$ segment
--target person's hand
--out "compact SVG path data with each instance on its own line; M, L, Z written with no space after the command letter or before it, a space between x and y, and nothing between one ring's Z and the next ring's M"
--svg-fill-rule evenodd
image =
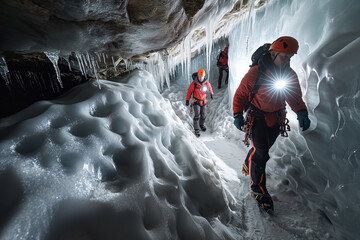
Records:
M213 95L210 95L211 99L213 99Z
M189 106L189 100L186 100L186 106Z
M242 114L240 113L234 113L234 124L238 129L242 131L243 129L244 123L244 119Z
M297 120L298 118L300 129L301 127L303 131L307 130L310 126L311 121L310 120L308 117L308 113L307 110L302 110L298 112L297 113Z

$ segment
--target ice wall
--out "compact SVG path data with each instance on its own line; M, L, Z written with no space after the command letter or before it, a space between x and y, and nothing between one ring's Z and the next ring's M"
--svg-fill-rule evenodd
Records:
M358 187L360 183L360 155L359 151L360 141L358 135L360 131L360 100L360 75L358 70L360 66L358 55L360 51L360 4L357 0L341 1L332 0L320 1L288 1L272 0L269 4L258 10L244 16L229 37L230 45L229 55L230 77L230 101L243 76L247 72L251 55L256 48L266 42L271 42L280 36L287 35L295 37L299 42L300 47L297 55L293 57L291 64L293 69L297 72L303 92L304 98L308 107L312 124L309 130L301 133L297 126L296 115L289 110L288 118L290 119L292 130L289 138L279 138L272 150L272 159L274 163L268 170L284 175L283 184L289 184L311 209L321 211L347 239L356 239L360 233L360 229L354 226L354 222L359 225L360 210L358 202L360 201L360 191Z

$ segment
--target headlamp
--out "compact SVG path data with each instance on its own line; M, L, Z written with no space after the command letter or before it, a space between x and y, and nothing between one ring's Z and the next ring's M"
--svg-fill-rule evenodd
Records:
M205 86L204 85L201 89L201 91L206 92L208 88Z
M276 79L274 82L274 89L278 90L282 90L286 88L287 84L287 83L286 79Z

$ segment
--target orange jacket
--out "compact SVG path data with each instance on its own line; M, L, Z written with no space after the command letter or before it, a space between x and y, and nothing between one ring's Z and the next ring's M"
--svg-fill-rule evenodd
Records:
M280 92L276 92L272 87L273 80L271 78L272 74L270 70L266 70L266 76L251 103L253 105L264 112L265 119L268 126L274 126L277 122L277 111L285 108L287 102L293 111L296 112L307 109L305 104L302 99L302 93L296 73L291 68L290 72L290 76L287 80L287 87L288 91ZM257 66L252 67L244 77L236 91L233 100L233 113L243 113L245 102L249 100L259 72L259 67Z
M208 80L206 78L201 82L200 83L197 77L195 79L190 85L188 89L186 99L187 101L190 100L192 93L193 95L193 97L199 102L200 106L202 106L206 104L206 91L209 90L211 95L213 95L213 92L212 87Z

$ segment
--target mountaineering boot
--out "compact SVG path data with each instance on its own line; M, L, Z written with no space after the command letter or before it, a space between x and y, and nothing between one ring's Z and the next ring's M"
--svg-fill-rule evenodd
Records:
M194 134L195 134L196 137L200 137L200 131L199 130L195 130Z
M246 176L249 175L249 170L247 166L246 166L244 162L242 165L242 171Z
M205 132L206 131L206 127L204 125L200 125L201 130Z
M257 202L259 207L260 207L266 211L267 213L270 210L274 211L273 210L273 201L271 197L268 193L266 194L259 193L251 191L251 192L253 196Z

